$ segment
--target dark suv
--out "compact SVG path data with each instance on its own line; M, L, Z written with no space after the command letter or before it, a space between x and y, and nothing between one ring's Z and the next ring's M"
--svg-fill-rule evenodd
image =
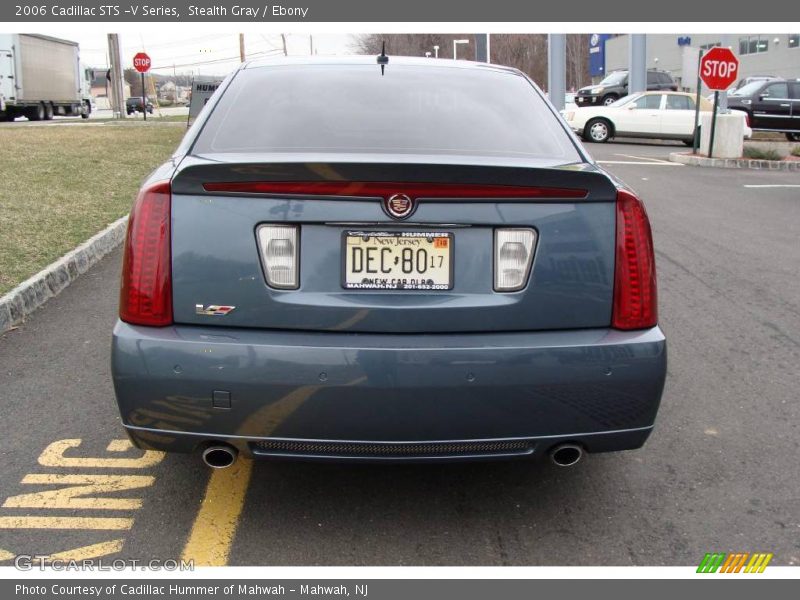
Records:
M126 111L128 115L130 115L136 112L143 112L143 104L142 97L132 96L134 97L129 97L126 101ZM154 109L154 105L148 97L146 106L148 114L153 114Z
M628 70L610 72L599 84L584 87L577 91L575 102L579 106L608 105L628 94ZM649 69L647 73L647 91L678 91L678 86L670 74L664 70Z
M789 141L800 141L800 79L775 79L764 81L753 81L728 95L728 107L745 112L747 116L748 124L753 130L783 132Z

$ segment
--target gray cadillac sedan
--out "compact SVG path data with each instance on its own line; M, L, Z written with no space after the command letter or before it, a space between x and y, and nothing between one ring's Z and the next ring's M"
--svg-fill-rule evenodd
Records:
M666 341L657 321L656 276L650 224L641 200L594 163L534 83L515 69L463 61L387 57L383 56L246 62L218 88L171 159L157 169L144 184L131 211L124 253L119 319L113 333L112 366L115 391L125 429L137 447L199 454L210 467L227 467L239 457L349 461L417 461L547 457L562 467L577 463L585 453L639 448L653 429L666 374Z

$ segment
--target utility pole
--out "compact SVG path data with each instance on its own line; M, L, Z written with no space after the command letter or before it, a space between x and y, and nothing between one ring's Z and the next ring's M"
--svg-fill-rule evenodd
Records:
M245 62L246 58L245 51L245 47L244 34L240 32L239 37L239 44L240 58L241 62Z
M109 56L111 64L110 73L111 81L112 103L112 108L115 118L125 118L124 77L121 61L121 52L120 47L119 34L107 34L109 50Z
M548 92L550 101L558 111L565 109L564 108L566 89L566 34L548 34Z
M288 56L286 39L286 35L285 34L281 34L283 49L284 56Z
M313 38L313 34L309 36L310 40L310 55L312 55L313 57L314 51Z

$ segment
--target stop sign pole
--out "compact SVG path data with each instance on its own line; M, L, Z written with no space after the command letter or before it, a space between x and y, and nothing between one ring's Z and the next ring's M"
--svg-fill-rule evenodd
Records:
M738 77L739 62L737 58L729 48L713 47L700 59L699 67L700 77L710 90L714 90L714 99L709 146L709 158L713 158L713 153L717 113L719 104L719 92L727 89Z
M699 66L705 51L701 48L698 52L698 65L696 87L695 108L693 140L692 154L697 155L700 143L700 137L698 127L700 124L700 114L701 92L702 85L701 74Z
M142 111L145 122L147 118L147 104L145 86L145 73L150 70L151 60L149 56L144 52L139 52L134 56L133 61L134 68L141 74L142 96Z

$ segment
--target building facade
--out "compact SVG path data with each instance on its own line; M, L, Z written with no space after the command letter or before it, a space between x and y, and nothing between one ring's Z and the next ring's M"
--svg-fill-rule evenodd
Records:
M647 67L667 70L683 89L693 90L696 86L698 50L722 45L731 47L740 60L739 78L762 75L790 78L800 78L800 33L774 34L647 34ZM599 81L605 73L628 68L629 35L611 35L607 37L598 35L598 42L603 44L603 49L592 54L590 45L590 68L593 81ZM598 54L602 54L603 60L602 68L598 67Z

